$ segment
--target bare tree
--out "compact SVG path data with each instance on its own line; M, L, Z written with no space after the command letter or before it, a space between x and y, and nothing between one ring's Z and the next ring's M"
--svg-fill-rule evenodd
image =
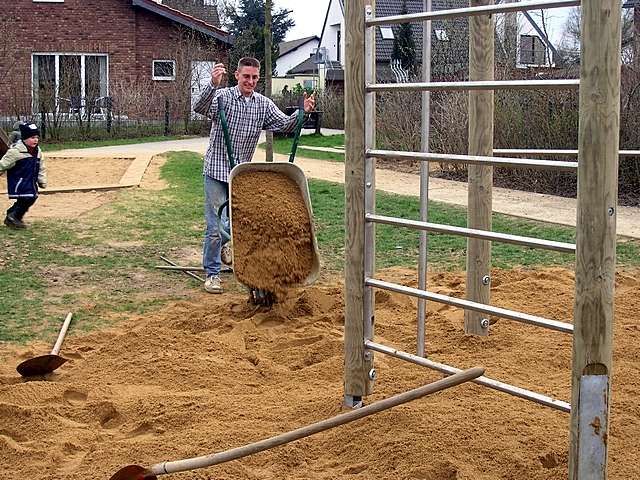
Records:
M580 22L581 16L579 8L571 8L565 24L565 34L562 46L563 51L567 57L572 59L577 63L580 53L580 38L581 34L580 27ZM622 11L622 44L621 57L623 64L629 65L634 62L634 9L626 9Z

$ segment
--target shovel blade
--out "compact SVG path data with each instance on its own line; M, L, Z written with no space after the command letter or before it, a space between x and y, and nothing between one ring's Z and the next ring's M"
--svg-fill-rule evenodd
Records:
M109 480L156 480L157 478L152 472L145 468L140 466L134 465L130 465L123 468L114 474Z
M17 366L17 370L20 375L24 377L37 376L45 375L52 372L68 361L64 358L56 355L49 354L30 359L23 362Z

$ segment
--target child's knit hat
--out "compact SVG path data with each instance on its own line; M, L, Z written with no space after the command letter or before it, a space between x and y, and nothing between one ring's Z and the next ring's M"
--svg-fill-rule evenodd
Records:
M23 141L31 137L38 136L40 135L37 125L33 123L23 123L19 125L21 137Z

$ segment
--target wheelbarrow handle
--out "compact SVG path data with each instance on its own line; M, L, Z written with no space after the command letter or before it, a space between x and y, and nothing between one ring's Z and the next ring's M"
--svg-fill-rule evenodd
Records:
M296 125L294 131L294 136L291 150L289 159L289 163L293 163L295 158L296 153L302 128L304 121L304 114L305 116L304 107L304 96L300 96L298 103L298 109Z
M223 133L224 141L226 147L228 159L229 167L229 172L233 169L235 165L234 159L234 155L228 124L222 96L220 94L217 98L218 112Z

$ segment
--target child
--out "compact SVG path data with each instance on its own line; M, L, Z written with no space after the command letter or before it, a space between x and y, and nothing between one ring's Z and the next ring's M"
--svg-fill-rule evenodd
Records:
M21 229L28 228L22 220L27 211L36 201L38 194L38 187L46 188L47 181L45 164L39 146L39 130L34 123L19 125L21 139L14 143L0 161L0 172L7 170L7 179L8 195L10 199L16 199L16 201L7 211L4 223L9 228Z

